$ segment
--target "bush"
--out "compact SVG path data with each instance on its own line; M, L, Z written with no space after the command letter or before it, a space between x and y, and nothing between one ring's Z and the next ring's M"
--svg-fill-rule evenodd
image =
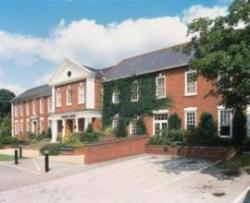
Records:
M92 132L94 133L83 133L85 134L81 137L81 141L84 142L90 143L99 141L100 133Z
M242 145L246 136L246 117L244 113L241 109L236 109L233 120L233 143L236 145Z
M213 136L217 136L217 128L215 122L214 122L212 114L208 113L209 112L205 112L201 115L197 130L197 134L205 139L210 138Z
M103 134L105 136L113 136L115 134L115 130L111 127L108 127L104 129Z
M127 127L126 123L124 119L120 118L118 124L116 132L116 136L119 137L126 137L127 135Z
M18 142L19 141L15 138L10 136L1 136L0 139L0 144L4 144L2 145L7 144L17 144Z
M50 127L49 127L47 132L47 136L46 137L50 139L52 138L52 131Z
M172 129L168 131L167 135L167 139L171 144L171 142L174 143L183 142L183 132L180 130Z
M63 140L63 144L71 147L82 147L83 145L83 141L82 143L81 138L79 134L73 134L73 135L65 137Z
M169 117L168 122L168 128L171 129L177 129L175 130L181 129L181 120L178 115L179 114L173 113L175 114L171 114Z
M148 132L146 132L146 128L144 122L142 118L141 118L137 120L136 124L137 130L136 128L137 135L144 135Z
M148 140L148 144L153 145L162 145L163 143L163 137L159 135L155 135L149 138L151 139Z
M40 152L43 156L47 150L49 154L50 155L59 155L60 153L60 148L64 146L63 144L59 143L52 143L48 144L44 146L40 149Z
M92 123L89 123L85 132L88 133L93 133L93 128Z

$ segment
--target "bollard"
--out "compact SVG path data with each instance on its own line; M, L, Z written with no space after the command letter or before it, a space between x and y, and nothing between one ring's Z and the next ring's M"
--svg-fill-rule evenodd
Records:
M16 148L14 152L15 158L14 156L15 160L15 165L19 164L18 163L18 150Z
M49 154L47 150L44 155L45 155L45 172L49 172Z
M19 146L19 158L22 159L22 146Z

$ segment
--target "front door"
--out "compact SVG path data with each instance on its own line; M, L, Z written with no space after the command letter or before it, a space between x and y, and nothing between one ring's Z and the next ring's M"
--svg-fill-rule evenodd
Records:
M74 127L74 123L72 119L68 119L70 120L66 120L66 127L65 131L67 132L65 132L67 137L67 135L72 135L73 133Z
M167 131L168 125L168 114L166 113L156 113L158 114L154 114L154 134L161 135L162 135L162 131L163 133L166 129Z

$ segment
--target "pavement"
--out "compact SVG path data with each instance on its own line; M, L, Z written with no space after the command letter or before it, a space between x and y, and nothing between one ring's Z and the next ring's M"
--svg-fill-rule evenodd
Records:
M105 162L100 164L88 165L72 164L54 161L52 170L48 173L40 172L38 175L36 168L33 169L29 168L32 164L24 162L19 166L29 170L23 170L15 167L11 167L7 161L0 165L0 203L10 203L14 202L18 203L49 202L71 202L76 203L80 202L95 203L121 203L126 202L133 203L141 202L146 203L177 202L190 202L194 203L209 202L215 203L220 202L230 203L247 202L247 194L250 183L249 175L243 172L236 174L218 167L219 162L167 156L139 155L113 161ZM27 159L28 162L33 159ZM36 160L39 166L39 160Z

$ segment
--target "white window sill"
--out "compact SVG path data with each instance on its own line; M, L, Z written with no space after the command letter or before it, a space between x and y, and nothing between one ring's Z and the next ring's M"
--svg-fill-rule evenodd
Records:
M163 99L167 97L166 95L164 96L156 96L156 99Z
M185 93L184 97L185 96L197 96L197 93Z
M72 106L72 103L68 103L70 104L67 104L67 106Z

